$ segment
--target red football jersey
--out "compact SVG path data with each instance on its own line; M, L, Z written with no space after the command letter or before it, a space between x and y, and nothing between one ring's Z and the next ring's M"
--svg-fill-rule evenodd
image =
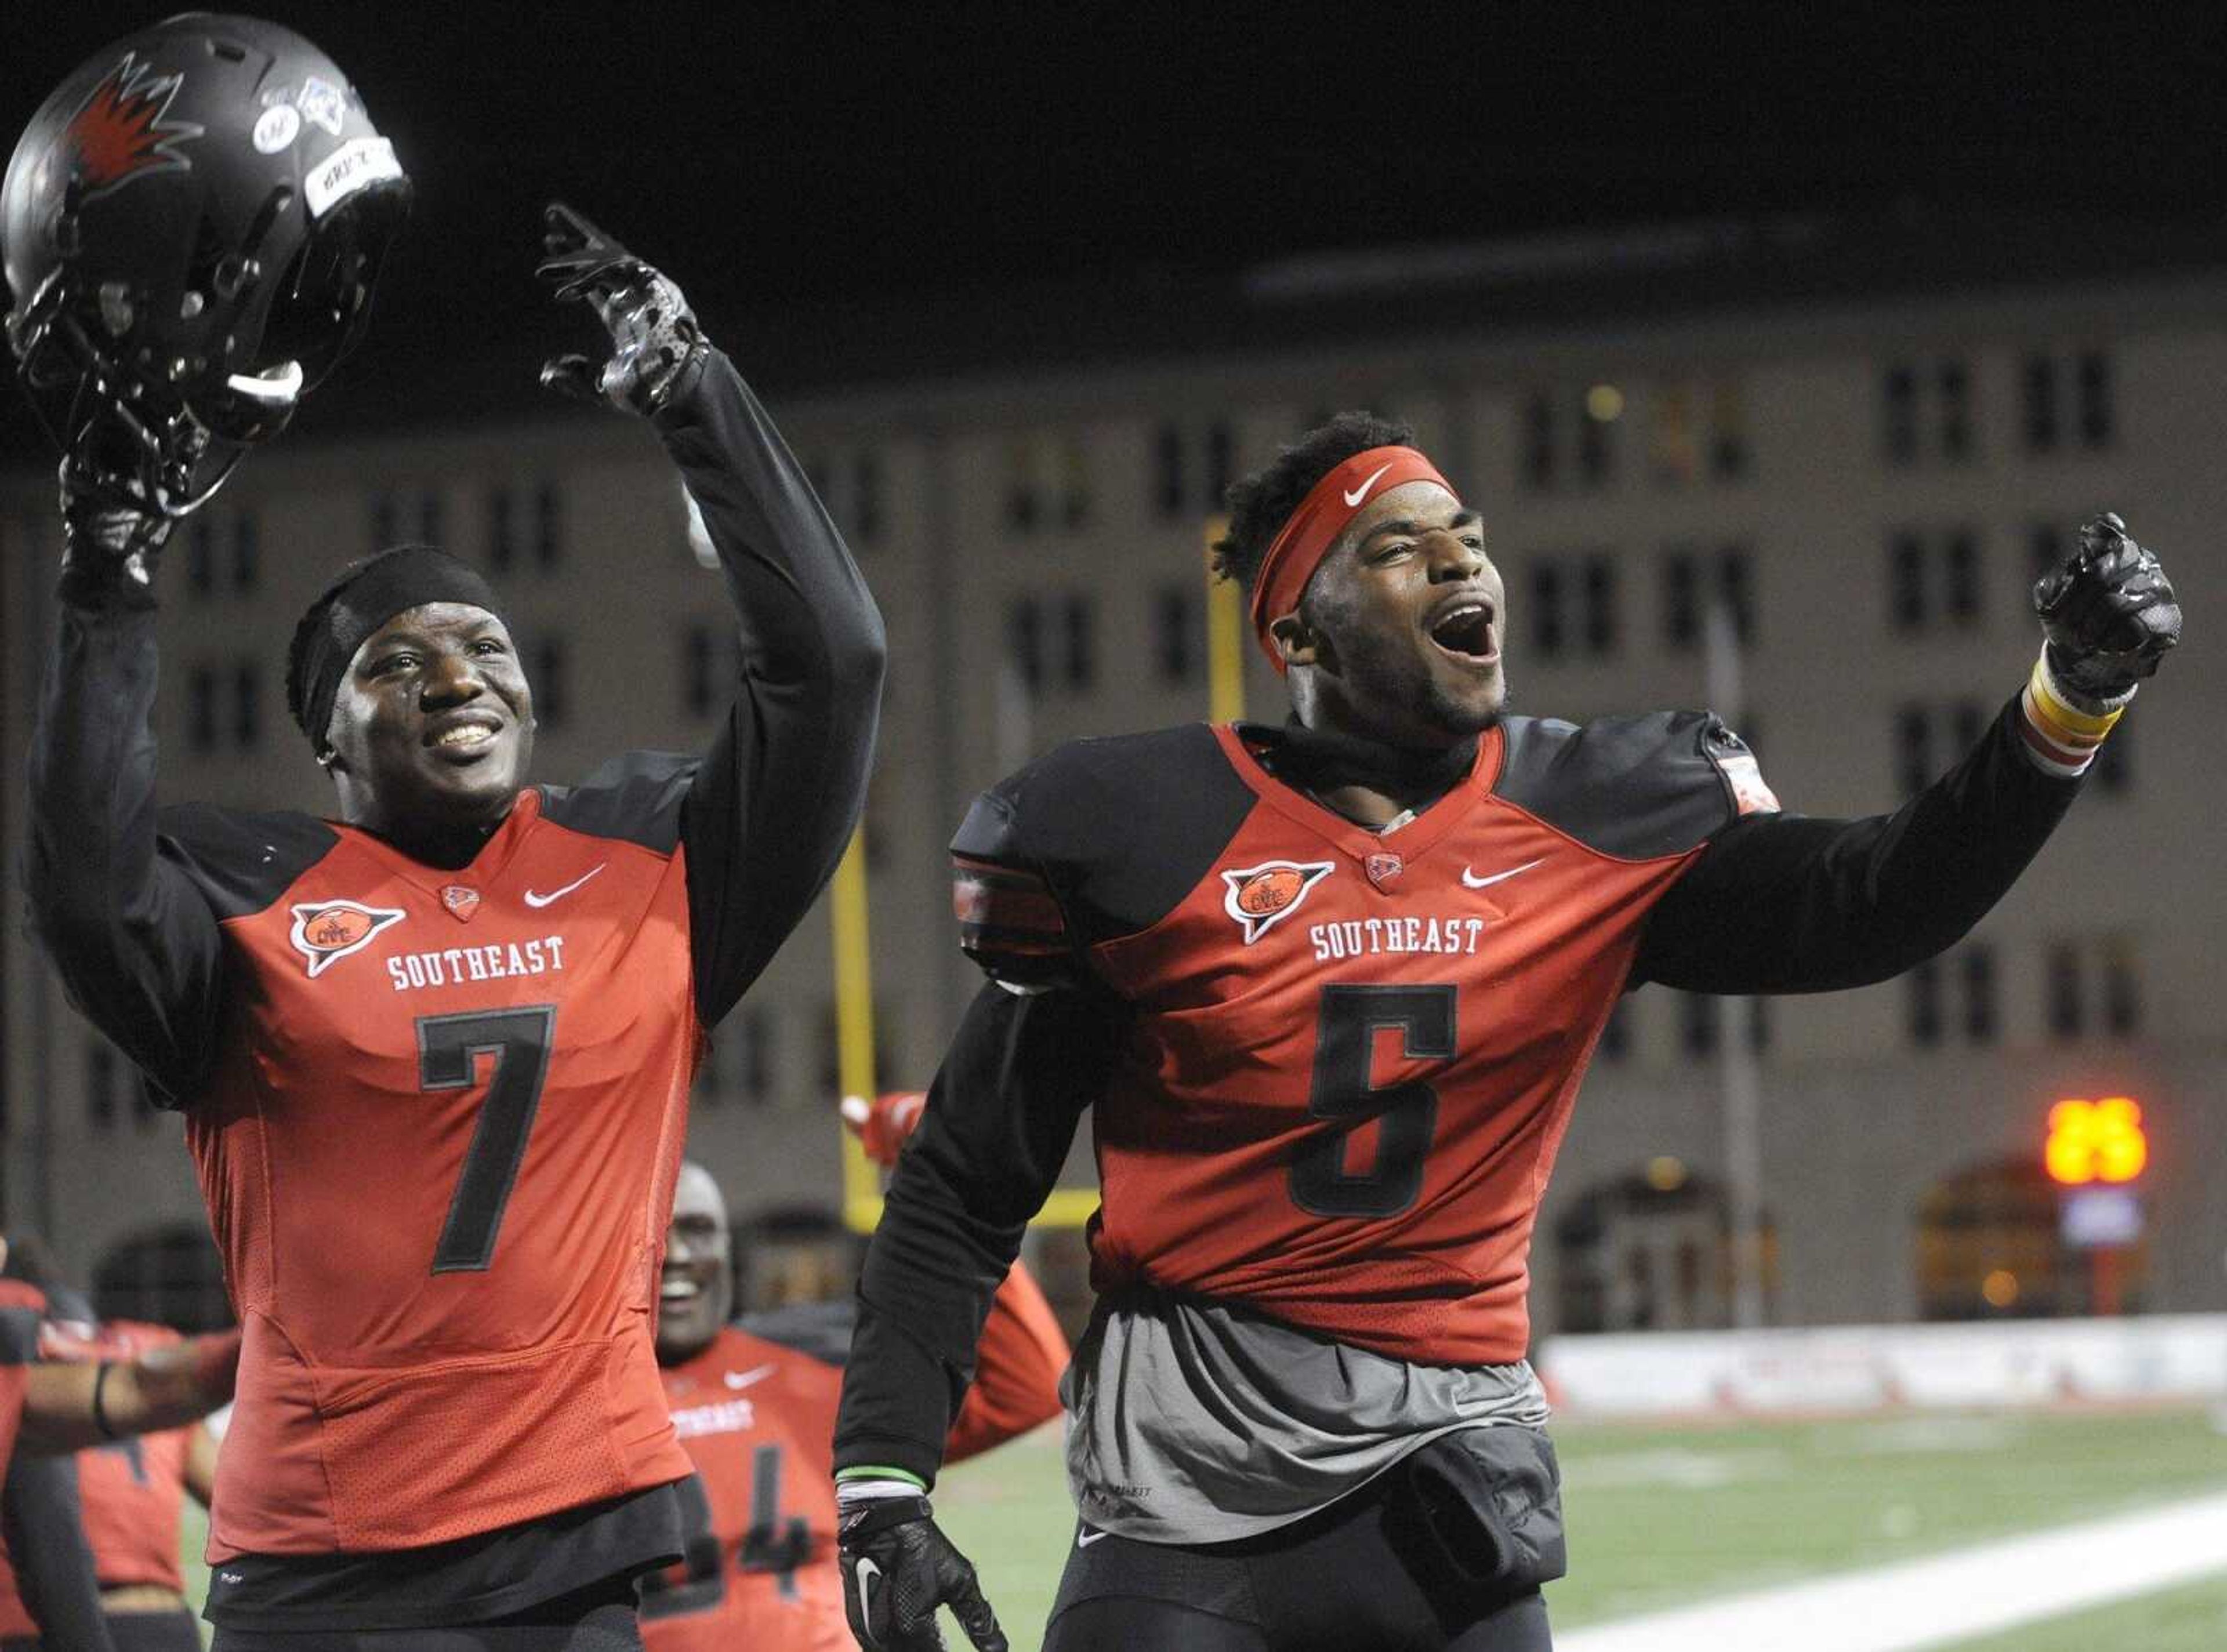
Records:
M469 866L447 871L408 859L368 832L327 825L294 828L329 839L276 898L223 917L231 982L217 1068L187 1110L188 1136L244 1333L235 1409L217 1474L209 1555L370 1551L431 1545L679 1479L690 1469L668 1423L651 1342L656 1280L700 1033L692 1001L685 852L654 829L678 808L679 781L656 790L524 794ZM258 819L202 813L209 864L237 864ZM188 821L177 832L188 858L204 852Z
M146 1584L183 1591L180 1530L190 1429L176 1429L123 1439L76 1454L81 1521L99 1582L104 1588ZM177 1331L157 1325L117 1320L103 1324L90 1341L61 1334L43 1339L49 1358L127 1361L150 1349L180 1342Z
M26 1367L19 1365L0 1365L0 1474L3 1474L10 1459L20 1425L27 1375ZM4 1535L0 1535L0 1639L35 1639L40 1633L39 1625L32 1619L16 1589L12 1566L8 1564Z
M957 839L960 914L969 949L1003 978L1039 986L1084 971L1129 1007L1124 1045L1093 1112L1103 1203L1091 1231L1094 1281L1102 1291L1130 1282L1233 1301L1353 1345L1428 1364L1509 1363L1528 1351L1528 1254L1536 1215L1584 1069L1628 974L1645 917L1715 829L1750 806L1739 789L1753 761L1720 726L1693 716L1614 720L1584 730L1516 718L1486 733L1470 771L1420 814L1379 834L1343 818L1270 773L1235 728L1183 730L1064 747L979 802Z
M851 1322L848 1310L814 1328L814 1349L729 1326L693 1359L663 1372L675 1431L698 1471L682 1495L689 1521L688 1558L644 1593L640 1629L650 1652L852 1652L836 1565L836 1508L832 1481L832 1440ZM1058 1414L1057 1381L1069 1354L1065 1339L1032 1277L1017 1262L994 1299L978 1350L977 1375L950 1432L949 1461L975 1454Z

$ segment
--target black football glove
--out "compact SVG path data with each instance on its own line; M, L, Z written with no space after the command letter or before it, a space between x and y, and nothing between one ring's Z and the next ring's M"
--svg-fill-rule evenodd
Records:
M541 369L544 386L584 399L606 401L623 411L652 414L692 386L710 347L678 286L565 204L552 201L545 210L544 258L535 271L561 302L585 300L609 335L611 351L601 366L577 353L552 358Z
M173 525L173 520L156 508L137 508L123 501L113 490L98 486L88 470L73 457L62 462L61 496L65 545L60 590L67 601L83 608L155 607L152 577Z
M2183 617L2173 588L2155 555L2130 537L2121 517L2105 512L2082 526L2077 550L2065 564L2040 578L2033 590L2034 606L2043 623L2050 672L2064 688L2096 703L2121 701L2179 641Z
M902 1496L874 1499L846 1508L840 1515L839 1560L848 1622L858 1644L867 1652L943 1652L945 1642L935 1617L939 1604L948 1604L978 1652L1008 1652L1009 1642L979 1589L974 1569L935 1526L928 1497Z

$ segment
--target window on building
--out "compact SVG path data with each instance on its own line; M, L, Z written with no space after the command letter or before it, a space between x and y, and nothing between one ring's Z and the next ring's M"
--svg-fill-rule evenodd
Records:
M506 572L514 566L517 552L514 497L508 487L497 486L488 494L487 552L489 566L497 572Z
M703 717L724 710L732 701L739 684L741 667L739 637L732 626L697 622L684 632L682 692L685 708L693 716Z
M1062 440L1059 448L1061 524L1070 531L1083 527L1089 519L1092 496L1089 481L1088 456L1081 440L1070 437Z
M1530 571L1528 608L1530 614L1531 650L1541 660L1559 660L1563 648L1565 634L1563 607L1563 570L1559 563L1552 559L1535 561Z
M1235 437L1228 424L1218 421L1209 425L1205 437L1205 482L1203 506L1208 512L1221 510L1233 478L1235 461Z
M2021 370L2022 418L2025 444L2029 452L2046 452L2055 450L2059 438L2056 362L2047 355L2035 355L2027 357Z
M242 750L252 749L259 739L260 708L260 674L258 666L250 660L236 662L233 679L233 734L235 745Z
M1720 481L1738 480L1748 475L1751 454L1743 392L1736 382L1720 382L1713 387L1711 397L1712 413L1710 456L1712 473Z
M1620 1063L1630 1056L1633 1040L1634 997L1626 993L1619 996L1604 1027L1597 1048L1598 1058L1611 1064Z
M562 637L546 636L540 639L534 649L534 664L530 683L535 719L541 728L552 730L562 727L569 711L568 651Z
M2114 1036L2129 1036L2140 1032L2141 1012L2138 961L2132 943L2118 937L2106 941L2100 948L2103 1021L2105 1030Z
M206 1222L198 1220L144 1231L112 1247L100 1258L93 1272L93 1293L95 1313L102 1319L127 1319L167 1325L188 1336L222 1330L233 1323L220 1259Z
M1917 380L1912 368L1898 363L1887 368L1882 380L1883 448L1890 462L1903 464L1915 462L1918 451Z
M1158 677L1165 686L1181 686L1193 684L1200 674L1204 624L1202 599L1196 586L1187 582L1171 582L1159 586L1153 602L1155 653Z
M564 543L564 503L562 491L554 482L543 482L536 491L535 546L538 566L545 571L557 567L562 560Z
M1771 1035L1771 998L1762 996L1752 996L1731 1001L1733 1005L1745 1006L1745 1020L1749 1046L1752 1050L1760 1053L1769 1049ZM1735 1017L1739 1018L1739 1011L1735 1008Z
M2046 964L2046 1020L2050 1034L2059 1038L2077 1038L2084 1030L2085 1021L2083 972L2079 946L2071 941L2058 941L2049 947Z
M1945 609L1951 621L1968 627L1980 621L1981 606L1981 570L1977 535L1970 529L1960 529L1949 534L1943 545L1943 555L1945 585Z
M213 666L203 664L192 667L188 678L188 743L191 749L201 754L213 753L218 744L218 674Z
M1907 705L1897 711L1895 720L1895 746L1898 780L1904 796L1914 796L1929 784L1934 772L1931 746L1931 715L1924 705Z
M1586 558L1582 571L1584 642L1587 651L1597 657L1608 655L1615 650L1618 628L1615 571L1613 561L1605 554Z
M1720 549L1717 559L1717 598L1730 619L1734 638L1743 647L1752 646L1756 640L1758 628L1754 599L1752 555L1745 546L1729 545Z
M1706 1057L1714 1055L1719 1046L1721 1018L1718 999L1710 994L1682 993L1681 998L1681 1036L1683 1051L1688 1057Z
M1886 590L1891 625L1898 630L1909 631L1923 628L1926 612L1924 543L1915 533L1898 532L1889 537Z
M1183 513L1186 500L1184 473L1184 437L1178 426L1169 422L1159 426L1154 438L1154 497L1158 513L1164 518L1172 518Z
M1960 700L1949 709L1950 726L1949 756L1951 761L1960 760L1977 746L1986 732L1993 711L1982 701Z
M1942 455L1951 461L1962 461L1971 456L1974 446L1970 373L1962 362L1951 360L1938 364L1937 373L1940 442Z
M88 1121L93 1129L104 1132L112 1129L118 1119L119 1094L123 1087L119 1081L119 1061L114 1048L104 1038L95 1036L88 1038L85 1047L85 1095Z
M1697 477L1700 468L1693 397L1688 386L1681 385L1661 386L1650 400L1650 454L1652 474L1658 485L1675 488L1690 485Z
M2037 523L2028 532L2029 571L2032 581L2037 581L2058 569L2066 558L2068 541L2066 533L2059 525L2052 523Z
M1698 554L1690 548L1680 547L1666 552L1662 563L1665 639L1673 650L1686 651L1699 647L1702 633Z
M233 526L233 557L232 582L234 591L246 592L253 590L258 583L260 559L259 519L252 511L242 510L234 516Z
M1542 392L1529 396L1524 409L1522 451L1522 479L1530 488L1539 491L1551 490L1556 482L1554 406L1551 399Z
M2091 450L2109 447L2115 437L2115 420L2111 366L2109 357L2098 351L2082 354L2077 362L2078 411L2080 435L2083 444Z
M1942 967L1939 959L1928 959L1907 972L1904 977L1906 1025L1911 1044L1929 1049L1940 1044L1943 1036L1942 991Z
M1077 592L1068 594L1063 605L1063 627L1066 647L1065 680L1070 691L1085 692L1093 686L1095 676L1094 604L1089 595Z
M206 507L190 519L187 540L187 583L189 590L196 599L205 599L212 594L214 586L215 526L213 512Z
M1043 514L1034 452L1031 443L1021 437L1008 442L1006 454L1005 520L1008 526L1018 533L1030 532L1037 526Z
M1589 395L1574 419L1578 432L1577 475L1580 483L1590 488L1600 488L1612 478L1614 456L1614 431L1619 411L1622 404L1620 395L1611 400Z
M1963 991L1963 1020L1966 1040L1977 1045L1994 1043L1998 1026L1996 974L1993 948L1986 944L1973 944L1962 952L1959 965Z
M1008 607L1006 628L1008 661L1031 695L1041 692L1045 679L1045 652L1041 606L1034 596L1024 595L1013 598Z

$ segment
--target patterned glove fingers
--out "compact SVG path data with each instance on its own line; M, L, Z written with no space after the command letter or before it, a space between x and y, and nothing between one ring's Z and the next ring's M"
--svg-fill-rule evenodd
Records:
M877 1500L844 1513L840 1531L840 1556L846 1613L854 1636L865 1652L944 1652L945 1643L935 1617L937 1606L948 1604L978 1652L1009 1652L1009 1643L981 1591L973 1568L935 1525L928 1498L906 1496Z
M542 369L542 381L547 387L583 399L604 400L625 411L653 413L682 392L709 347L680 288L574 209L553 201L545 210L544 257L536 271L560 302L586 302L611 338L612 351L600 367L584 355L570 354L552 359Z

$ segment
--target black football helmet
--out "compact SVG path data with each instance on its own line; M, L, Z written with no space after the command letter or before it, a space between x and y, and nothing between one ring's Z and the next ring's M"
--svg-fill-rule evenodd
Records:
M207 501L248 448L280 432L298 402L354 346L367 318L379 266L409 203L410 183L354 89L329 57L293 31L257 18L192 12L159 23L97 53L50 96L22 134L0 187L0 255L13 301L5 329L35 407L63 452L69 484L134 510L180 517Z

